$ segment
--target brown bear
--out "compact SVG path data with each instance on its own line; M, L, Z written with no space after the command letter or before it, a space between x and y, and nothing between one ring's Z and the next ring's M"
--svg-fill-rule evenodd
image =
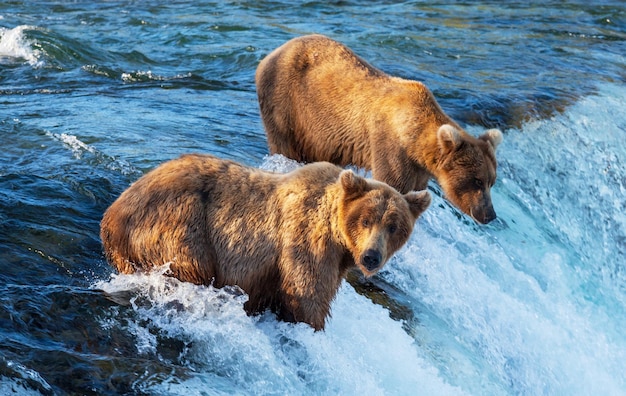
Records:
M410 192L403 195L384 183L365 178L326 162L310 164L285 174L271 173L207 155L193 154L164 163L135 182L106 210L101 223L101 236L108 261L122 273L142 271L170 262L172 275L183 281L218 287L235 284L248 294L249 299L243 307L250 314L272 309L282 320L307 323L317 330L323 329L333 299L347 270L357 266L366 277L375 274L409 238L416 220L431 202L428 191Z
M359 57L344 45L322 35L312 35L292 39L275 50L260 62L255 76L260 109L271 153L278 153L302 162L327 161L343 166L352 164L372 171L373 178L384 181L402 193L426 189L429 177L435 177L448 200L480 223L487 223L496 218L489 192L496 179L496 166L495 150L502 139L502 133L496 129L490 130L478 138L471 136L443 112L431 92L422 83L390 76L375 68Z

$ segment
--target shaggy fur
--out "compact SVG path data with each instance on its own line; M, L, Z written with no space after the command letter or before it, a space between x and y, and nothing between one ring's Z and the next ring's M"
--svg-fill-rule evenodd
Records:
M496 217L491 201L490 190L496 179L496 166L495 149L502 139L501 132L493 128L478 138L471 136L443 112L431 92L422 83L390 76L373 67L342 44L321 35L312 35L293 39L275 50L260 62L256 74L256 84L261 114L267 135L271 153L278 153L302 162L328 161L343 166L350 164L372 170L373 178L386 182L401 192L425 189L430 176L436 179L451 202L479 222L487 223Z

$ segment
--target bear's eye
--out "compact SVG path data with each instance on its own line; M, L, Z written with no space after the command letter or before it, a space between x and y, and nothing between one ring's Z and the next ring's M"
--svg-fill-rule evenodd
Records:
M368 219L363 219L362 221L362 225L364 228L368 228L370 227L370 223Z
M390 234L394 234L397 230L397 225L393 224L392 224L388 226L388 231Z
M479 188L483 188L484 184L482 180L477 178L475 180L475 185Z

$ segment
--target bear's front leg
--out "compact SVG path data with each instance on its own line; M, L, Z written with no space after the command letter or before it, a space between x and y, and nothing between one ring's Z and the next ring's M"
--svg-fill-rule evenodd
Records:
M326 316L329 316L331 303L335 296L341 281L338 265L334 266L326 260L283 264L281 288L281 300L280 319L292 322L302 322L307 323L317 331L324 329Z
M397 147L390 147L386 142L372 147L372 177L377 180L384 182L388 184L403 194L413 191L417 182L417 168L404 149Z
M315 329L315 331L323 330L325 326L325 320L326 314L317 309L317 305L315 301L307 301L304 299L286 295L281 306L280 312L278 314L279 319L283 321L295 323L306 323Z
M304 290L296 285L283 285L282 301L279 316L281 320L297 323L301 322L306 323L313 327L316 331L323 330L325 326L325 318L329 315L330 307L330 300L322 295L316 295L308 290Z

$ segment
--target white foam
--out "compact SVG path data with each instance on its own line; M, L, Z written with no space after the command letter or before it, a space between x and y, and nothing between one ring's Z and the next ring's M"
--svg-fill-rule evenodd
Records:
M342 286L333 305L333 315L324 332L315 332L308 325L279 322L269 313L254 317L247 316L242 308L247 296L232 290L222 290L185 283L163 276L163 269L152 274L116 275L108 282L100 282L94 286L112 294L130 290L133 295L131 306L136 318L126 323L112 324L124 327L136 337L138 354L156 353L157 334L182 340L189 347L181 353L180 363L198 373L188 380L169 381L149 389L160 394L198 394L210 389L226 394L235 389L244 394L355 394L382 395L405 394L408 388L438 395L463 394L461 390L445 383L439 376L437 370L420 357L412 339L402 328L401 323L391 320L387 311L359 295L347 283ZM112 326L110 320L102 326Z
M42 390L46 394L52 393L52 388L41 376L38 372L25 366L20 363L10 360L6 360L2 363L6 364L6 368L11 372L11 378L7 377L4 375L0 375L0 394L5 395L41 395Z
M279 154L274 155L266 156L259 168L269 171L279 173L284 173L289 172L296 169L303 165L296 161Z
M62 143L64 147L65 147L71 151L74 158L81 159L87 154L91 154L95 156L99 162L103 163L108 169L119 172L124 175L141 175L141 172L127 161L110 157L103 154L97 150L95 146L87 144L80 140L77 136L65 133L53 133L49 131L46 131L46 136L48 136L54 140Z
M4 376L0 376L0 394L6 396L12 395L21 396L40 396L43 394L36 390L30 388L24 381L13 378L6 377Z
M0 62L4 59L13 60L24 60L32 66L39 66L43 63L40 60L41 51L37 50L32 50L32 44L24 37L24 31L36 29L36 27L23 25L10 29L0 27Z
M80 159L85 152L92 153L92 154L96 152L95 148L83 142L75 136L70 134L62 133L59 134L46 131L46 135L54 139L63 143L67 147L71 150L75 158Z
M625 118L622 109L626 107L626 89L610 86L600 88L600 95L583 99L564 114L525 125L521 131L509 131L497 153L501 167L492 197L500 219L485 228L459 220L454 210L438 196L433 196L433 204L420 220L408 244L386 268L382 275L425 307L443 322L442 328L460 343L455 347L471 359L475 371L450 370L448 381L461 384L472 393L554 394L624 394L626 387L626 341L622 332L624 321L624 277L617 248L624 235L623 183L626 178L621 162L626 155L623 143ZM446 351L435 357L445 366L455 363L454 351ZM438 328L433 327L421 332L434 338ZM495 388L484 392L484 382Z
M128 83L133 82L156 81L169 81L188 78L191 77L191 73L181 74L176 75L172 77L168 77L159 75L154 73L150 70L146 71L137 71L129 73L122 73L121 78L123 81Z

